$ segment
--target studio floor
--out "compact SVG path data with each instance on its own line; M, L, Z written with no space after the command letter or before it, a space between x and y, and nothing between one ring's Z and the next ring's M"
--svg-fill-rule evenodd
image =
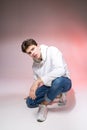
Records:
M72 88L68 93L67 96L67 105L62 107L58 107L57 103L51 106L48 106L48 113L47 120L43 122L40 123L36 121L36 116L38 109L38 108L31 109L27 107L25 102L24 98L28 93L29 87L29 82L31 82L31 80L23 80L5 79L1 79L0 82L0 123L0 129L3 130L41 130L54 130L52 129L59 130L87 130L87 90L86 86L80 87L79 89L74 88L74 85ZM84 88L86 89L83 89Z

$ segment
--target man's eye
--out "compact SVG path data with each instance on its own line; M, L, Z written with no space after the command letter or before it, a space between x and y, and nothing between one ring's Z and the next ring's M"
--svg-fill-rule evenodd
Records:
M35 48L30 49L33 51L34 49Z
M31 53L32 52L28 52L29 56Z

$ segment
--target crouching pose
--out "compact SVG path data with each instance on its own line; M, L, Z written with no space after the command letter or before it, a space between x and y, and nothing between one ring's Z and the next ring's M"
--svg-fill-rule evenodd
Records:
M67 65L64 60L63 56L60 50L57 48L53 46L48 46L43 44L39 45L35 40L31 39L24 40L21 46L22 52L26 53L33 59L33 63L32 67L34 74L34 81L31 87L30 88L29 94L27 98L26 97L26 102L28 107L31 108L39 107L38 112L37 121L41 122L46 120L47 116L48 108L47 110L47 105L54 103L58 96L59 97L58 104L58 105L65 104L66 102L65 93L69 91L71 88L71 80L69 76L69 71L68 73Z

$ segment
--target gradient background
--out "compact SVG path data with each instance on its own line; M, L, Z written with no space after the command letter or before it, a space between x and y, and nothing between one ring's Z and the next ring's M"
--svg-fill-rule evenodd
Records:
M86 54L87 46L87 1L82 0L68 0L36 0L0 0L0 77L3 78L3 77L10 78L27 78L31 77L32 72L31 67L30 59L21 52L21 45L22 41L28 38L34 38L38 43L43 44L55 45L56 46L62 51L68 63L68 64L73 82L74 83L80 84L86 82L87 65L87 52Z
M28 88L29 84L31 84L33 76L32 75L32 68L31 70L32 60L27 55L21 52L21 44L24 40L28 38L32 38L36 40L38 43L43 44L53 45L59 48L62 52L67 62L71 76L72 81L73 85L73 90L78 92L78 90L83 92L83 93L87 91L87 76L86 78L87 72L87 1L85 0L0 0L0 85L0 94L2 95L7 93L8 92L13 94L15 92L20 93L20 86L21 88L22 86L21 91L25 96L26 91Z

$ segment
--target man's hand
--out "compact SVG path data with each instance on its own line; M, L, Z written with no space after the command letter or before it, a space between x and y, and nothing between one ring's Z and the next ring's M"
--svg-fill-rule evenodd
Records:
M30 89L29 96L30 98L35 99L36 97L35 93L36 93L37 88L43 85L43 82L39 77L33 84Z
M30 98L35 99L36 97L35 93L37 88L38 88L38 85L35 83L31 86L30 90L29 95Z

